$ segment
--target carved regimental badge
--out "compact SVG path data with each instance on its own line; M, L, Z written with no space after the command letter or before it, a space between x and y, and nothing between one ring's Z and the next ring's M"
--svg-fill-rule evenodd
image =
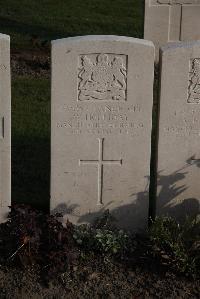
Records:
M196 59L191 59L190 64L189 81L188 94L188 98L187 102L190 103L195 103L200 104L200 58L194 58Z
M79 56L78 77L78 100L81 101L87 100L96 101L106 100L107 101L126 101L127 83L127 55L105 54L87 54Z

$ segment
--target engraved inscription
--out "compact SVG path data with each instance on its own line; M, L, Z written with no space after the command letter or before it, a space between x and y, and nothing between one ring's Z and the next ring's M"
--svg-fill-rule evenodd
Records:
M109 101L126 101L127 85L127 55L105 54L86 54L79 56L78 75L78 101L100 101L104 100Z
M83 105L79 103L80 104L74 105L65 105L60 107L60 111L64 112L63 118L59 120L56 124L57 128L65 129L67 134L101 134L105 135L112 134L122 134L139 135L143 134L144 130L144 120L142 116L141 106L138 104L125 106L121 104L120 105L112 106L110 104L106 104L100 107L95 104L92 105L87 103Z
M187 106L186 108L180 109L177 110L172 113L170 118L164 127L164 133L169 134L169 133L178 137L184 137L194 136L199 137L200 135L200 119L199 110L197 109L191 109ZM192 105L191 108L193 107Z
M200 58L194 58L196 59L191 59L190 64L189 79L188 94L188 98L187 102L190 103L199 104L200 102Z
M110 165L108 166L116 165L121 166L122 164L122 159L118 160L104 160L104 138L98 138L99 146L99 155L98 160L79 160L79 165L89 164L90 165L94 164L98 165L98 198L97 203L98 205L102 205L103 203L103 169L104 165Z

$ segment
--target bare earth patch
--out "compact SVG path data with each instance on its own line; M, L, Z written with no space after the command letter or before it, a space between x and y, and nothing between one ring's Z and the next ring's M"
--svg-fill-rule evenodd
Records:
M47 51L38 50L35 50L31 51L13 51L11 54L11 65L12 75L13 77L20 76L28 76L37 77L50 78L50 53L47 49Z

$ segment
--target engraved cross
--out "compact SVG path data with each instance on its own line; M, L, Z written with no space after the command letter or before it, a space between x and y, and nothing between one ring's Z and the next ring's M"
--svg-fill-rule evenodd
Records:
M187 6L191 5L198 6L200 5L200 1L198 0L157 0L157 5L165 5L169 6L169 22L168 37L168 41L181 41L182 37L182 26L183 10L183 6Z
M97 203L98 205L102 205L103 203L102 197L103 189L103 169L104 165L110 165L108 166L116 165L121 166L122 164L122 159L118 160L104 160L104 138L98 138L99 146L99 156L98 160L79 160L79 165L86 165L84 164L90 165L94 164L98 165L98 199Z

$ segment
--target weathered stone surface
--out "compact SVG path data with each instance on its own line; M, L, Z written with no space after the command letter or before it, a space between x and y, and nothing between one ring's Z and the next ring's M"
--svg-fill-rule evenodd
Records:
M158 155L158 213L161 214L168 214L174 216L179 219L183 218L186 214L192 215L200 212L200 186L199 182L200 178L200 42L188 42L186 43L177 43L167 46L162 49L162 63L160 103L160 113Z
M6 35L0 34L0 222L5 221L6 217L9 210L8 206L12 205L11 204L11 95L10 72L10 38Z
M169 42L187 41L196 40L200 39L200 0L145 0L145 16L144 37L145 39L152 40L156 46L156 58L158 61L159 51L159 47L164 45Z
M51 212L61 212L72 221L76 223L90 223L104 211L108 208L118 221L119 226L133 229L142 228L146 225L148 213L148 184L150 160L150 149L153 79L154 47L151 42L131 38L112 36L87 36L53 41L52 46L52 132L51 173Z

